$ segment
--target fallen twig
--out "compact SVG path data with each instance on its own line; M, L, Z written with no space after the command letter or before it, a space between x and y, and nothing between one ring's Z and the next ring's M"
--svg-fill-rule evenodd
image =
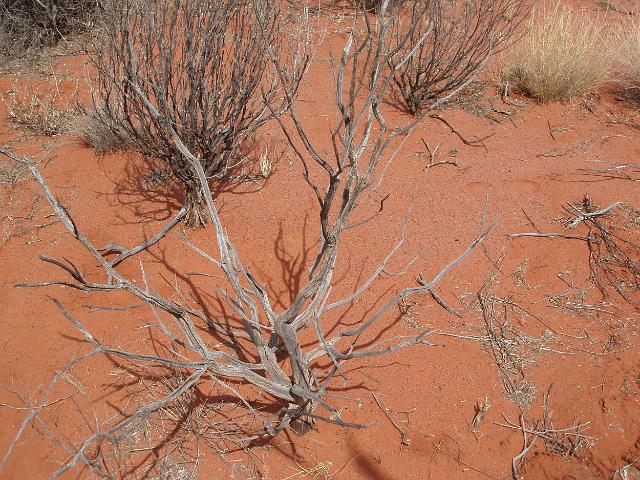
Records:
M520 453L512 459L512 472L513 480L523 480L523 477L519 476L518 469L522 463L525 456L535 443L537 436L533 433L530 439L527 436L527 430L525 429L524 418L524 413L520 413L520 425L523 435L523 447Z
M397 424L382 405L377 396L375 392L372 392L372 395L376 403L385 416L386 416L395 429L400 433L401 437L401 444L407 446L410 444L410 439L406 434Z
M599 244L599 240L596 238L591 236L575 235L572 234L554 233L528 232L526 233L522 233L506 234L507 237L512 238L532 237L547 238L558 238L575 239L594 242Z
M448 160L442 161L435 161L435 156L437 152L440 147L440 145L437 146L432 150L429 144L423 139L421 140L427 150L429 154L429 162L424 170L426 171L435 166L449 164L458 167L457 162Z
M477 139L469 140L454 126L445 118L439 115L435 114L430 116L440 121L450 128L451 131L456 134L465 145L476 147L486 147L483 142L488 139L495 135L495 131L483 137Z

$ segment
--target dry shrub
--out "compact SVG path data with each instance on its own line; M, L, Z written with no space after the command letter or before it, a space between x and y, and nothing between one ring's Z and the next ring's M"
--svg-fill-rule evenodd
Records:
M98 0L1 0L0 5L0 57L13 57L28 50L54 44L69 34L86 29L91 24L91 20L98 4Z
M208 178L220 181L243 162L237 155L242 143L267 121L282 114L297 90L302 72L307 68L292 61L282 78L287 85L282 89L280 78L269 62L269 52L297 58L287 47L294 49L305 40L287 34L279 3L266 0L177 0L173 2L156 2L148 0L106 0L91 57L98 74L94 99L96 114L93 119L104 124L101 128L93 125L89 141L104 140L107 130L119 137L124 131L129 146L144 156L157 158L166 164L185 192L186 224L200 228L206 221L205 206L195 176L174 140L169 124L188 148L198 157Z
M502 378L506 398L521 407L525 407L531 404L535 397L536 385L530 382L527 375L529 367L536 364L541 353L548 348L548 344L552 343L551 332L546 330L538 337L527 335L516 326L521 321L522 313L519 307L512 299L499 297L492 292L478 294L478 306L485 324L486 336L483 342L485 347L499 368Z
M489 57L505 48L513 42L519 26L526 17L528 6L524 0L470 0L463 2L451 2L447 0L410 0L405 8L406 16L393 36L392 47L397 53L394 66L396 73L393 79L396 92L410 112L417 114L447 99L462 89L481 71ZM412 30L411 37L406 41L406 30ZM414 54L405 60L410 52Z
M504 56L501 74L501 81L506 84L510 81L517 90L542 102L568 100L586 93L596 88L608 79L612 70L612 43L605 24L601 19L587 12L583 13L574 11L568 7L557 4L549 9L545 6L532 12L527 33L515 49Z
M90 351L74 360L72 367L106 354L111 361L168 370L170 379L151 399L119 411L90 431L77 434L75 446L64 450L61 464L50 478L68 476L75 467L100 468L91 454L132 435L131 426L152 422L155 414L177 418L176 427L197 431L200 438L209 433L217 440L216 415L239 423L234 443L243 446L252 441L265 442L287 429L302 436L321 420L344 428L363 428L367 425L342 419L345 403L361 404L349 391L359 387L339 380L360 361L427 344L431 329L407 335L395 328L395 307L403 300L430 293L437 300L440 281L484 240L496 223L489 225L460 255L442 267L430 281L419 275L416 284L380 298L360 316L346 325L334 320L350 314L352 307L396 260L395 253L403 245L410 214L397 222L398 240L356 290L344 297L336 295L335 281L344 259L340 252L346 231L363 223L360 209L396 152L391 148L418 126L420 118L392 124L379 109L391 85L388 33L398 19L385 1L374 19L366 22L364 35L355 32L355 23L337 64L334 77L335 121L325 140L333 142L333 151L316 151L310 141L309 126L294 106L287 106L288 122L280 121L281 130L302 168L304 179L316 198L317 251L302 259L299 268L305 272L299 282L286 274L281 287L291 294L285 302L279 287L249 272L220 218L201 156L194 154L176 131L190 133L180 123L172 124L157 111L149 118L174 136L204 198L217 252L210 254L187 238L183 238L206 262L204 269L221 269L214 286L193 286L193 301L183 294L178 284L172 297L163 298L155 293L155 279L143 272L144 284L121 273L118 264L162 240L187 214L184 207L158 234L130 249L118 245L131 240L123 237L101 249L93 245L50 188L32 161L1 147L0 153L28 166L63 225L105 269L105 284L87 283L84 276L71 262L41 257L42 261L56 265L72 277L72 281L31 283L20 286L69 285L84 291L123 290L152 307L139 332L152 332L148 340L128 342L136 351L117 350L103 344L57 300L51 299L89 345ZM224 389L225 406L238 409L227 414L212 412L206 404L194 424L181 419L193 411L192 404L174 406L187 397L201 399L208 386ZM278 74L277 92L289 89L291 72L272 49L268 54ZM147 107L158 100L157 90L143 90L136 75L129 85ZM42 418L39 410L28 407L23 425ZM308 475L326 472L326 462L302 473ZM22 429L12 440L5 459L21 441ZM49 384L54 386L62 374L57 374ZM347 391L346 395L336 395L335 388ZM49 402L44 395L39 405ZM449 310L443 299L438 302Z
M374 12L382 6L383 1L381 0L355 0L355 4L356 3L358 7L364 8L366 11L371 13Z

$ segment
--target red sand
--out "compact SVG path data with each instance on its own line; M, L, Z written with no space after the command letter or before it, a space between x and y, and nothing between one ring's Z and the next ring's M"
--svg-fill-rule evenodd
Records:
M599 313L594 321L549 306L545 296L566 291L568 281L576 289L588 286L588 249L585 242L563 239L510 239L504 234L534 231L524 212L542 232L561 231L562 206L588 195L601 207L617 201L640 207L638 181L584 177L578 170L597 167L605 160L618 164L637 162L640 155L639 131L613 121L616 115L634 115L615 95L588 98L593 111L586 110L584 101L543 106L530 102L521 109L498 103L516 113L498 125L461 110L446 110L441 113L469 138L495 133L479 148L467 146L440 121L426 120L405 145L377 195L390 195L381 217L344 236L337 290L347 291L372 270L396 240L403 216L412 208L407 239L393 266L398 268L420 251L421 257L404 277L388 277L378 282L346 320L353 320L384 293L411 284L418 273L429 276L467 247L479 230L486 197L488 218L499 222L487 241L447 277L438 292L464 316L456 319L425 296L416 299L414 322L460 334L484 334L475 296L499 260L500 269L489 289L537 315L547 327L563 334L550 348L560 352L540 352L536 363L526 368L527 379L538 388L526 415L527 422L542 418L543 395L551 385L549 405L556 428L570 427L573 421L590 422L585 434L593 438L593 445L568 458L549 452L540 438L528 454L520 472L525 479L605 479L640 455L640 358L638 354L638 312L616 297L609 298L618 316ZM280 435L269 446L255 448L263 479L319 478L301 471L330 461L329 475L342 469L339 478L388 479L510 478L512 458L522 450L523 433L495 424L518 421L519 407L506 399L498 367L480 343L434 335L434 346L406 349L392 356L354 364L349 378L362 405L345 404L345 419L375 424L366 430L346 430L322 423L305 437ZM25 231L1 243L0 304L0 385L23 393L36 391L75 354L85 350L76 333L47 298L48 294L60 300L104 343L134 348L146 313L103 312L90 315L86 305L128 305L132 300L53 287L31 290L12 288L15 283L61 278L60 270L37 260L38 255L69 259L92 274L96 265L68 237L59 224L38 229L33 226L50 222L50 209L33 181L28 178L13 189L1 186L3 233L13 224L23 225ZM66 135L50 153L41 155L41 171L79 224L97 246L118 239L130 246L150 234L178 210L178 202L152 193L145 196L131 180L131 171L143 162L124 153L97 159L93 152ZM296 265L291 275L282 265L315 245L317 208L296 164L283 157L265 188L250 194L225 193L220 197L222 219L242 258L269 286L275 296L285 300L304 266ZM208 286L208 281L180 276L180 272L204 270L201 261L173 234L140 256L155 288L171 294L160 273L188 293ZM0 477L8 479L46 478L64 457L30 426ZM299 104L317 139L326 139L332 108L327 61L316 64ZM0 407L0 446L8 445L25 412ZM211 455L206 454L199 478L236 478ZM507 317L525 334L538 336L547 328L530 315ZM439 159L454 159L458 166L442 165L424 171L429 159L421 139L438 148ZM31 137L13 146L19 153L39 155L46 140ZM492 404L473 433L469 427L477 404L486 399ZM370 392L375 391L390 415L407 434L407 443L375 403ZM186 232L197 243L213 250L211 231ZM82 373L99 379L113 367L100 365ZM122 264L122 271L141 278L136 260ZM2 143L17 135L13 127L3 122ZM338 35L328 37L326 47L336 51L342 42ZM18 405L8 390L1 390L0 403ZM101 380L89 388L88 398L99 399ZM593 287L584 302L598 303L599 295ZM399 321L398 330L413 333L418 330ZM364 217L378 206L372 202L358 214ZM34 218L20 219L28 211L34 197Z

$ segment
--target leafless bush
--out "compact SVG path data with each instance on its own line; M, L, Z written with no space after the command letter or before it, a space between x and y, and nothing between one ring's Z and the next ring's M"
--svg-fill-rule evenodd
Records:
M304 48L304 31L298 36L294 33L288 43L278 1L260 0L249 2L241 0L181 0L174 2L157 2L149 0L106 0L105 11L91 56L98 73L97 86L94 99L96 113L91 120L103 124L98 134L102 138L109 129L115 138L126 137L127 144L146 156L158 158L167 164L185 189L186 224L197 228L206 222L206 207L193 172L184 156L175 145L170 129L174 130L186 146L200 161L207 178L223 179L226 173L243 161L236 154L242 142L268 120L283 113L287 104L295 94L306 65L297 55L296 48ZM269 50L290 60L285 83L279 82L268 58ZM259 25L256 12L261 12L263 25ZM281 88L284 84L288 90L285 95Z
M158 242L187 214L184 207L157 235L131 248L111 244L100 250L86 237L81 226L73 220L32 162L4 148L3 152L28 166L66 229L102 267L104 278L95 280L84 275L70 262L40 257L71 275L68 280L33 283L22 286L65 285L85 291L124 291L151 307L155 317L148 326L158 333L153 345L165 345L162 349L131 351L105 345L57 300L58 309L91 347L85 358L101 354L118 361L165 368L177 373L171 391L131 411L111 419L77 445L54 475L60 475L80 464L92 466L90 455L104 443L127 434L131 426L147 420L151 415L174 404L202 384L217 384L241 404L261 428L246 435L245 441L268 439L287 428L304 435L318 419L345 427L361 428L365 425L344 420L338 403L357 400L331 391L337 376L348 382L345 366L357 359L390 354L404 348L428 344L430 329L413 335L386 335L379 325L393 313L398 303L415 295L430 294L446 305L435 290L447 273L472 252L493 227L483 225L475 241L428 282L420 276L417 285L403 289L385 300L382 305L345 326L332 315L350 308L386 270L404 240L405 222L398 226L400 239L372 272L349 296L334 298L334 278L344 232L365 222L372 217L365 212L353 218L361 203L382 182L386 167L395 157L403 140L419 122L419 117L404 125L388 125L380 108L393 82L393 70L389 70L388 33L397 20L397 10L389 10L386 1L375 18L365 17L365 32L352 31L335 68L336 122L329 138L334 148L329 152L316 149L311 140L291 98L291 79L274 49L267 52L285 92L291 124L275 114L280 102L266 104L272 115L277 118L303 168L304 178L316 196L320 242L305 279L288 303L277 312L266 288L247 268L222 224L203 164L170 123L163 125L191 173L204 201L218 247L216 257L185 239L188 245L203 257L206 266L220 271L220 279L210 295L218 298L228 312L214 317L201 305L197 307L157 295L142 265L142 282L129 278L116 267L122 262ZM255 4L260 35L271 35L270 13ZM149 92L135 84L129 94L139 96L143 105L152 105ZM161 113L149 108L153 121L160 125ZM265 407L255 405L258 397Z
M86 29L90 24L98 4L98 0L3 0L0 4L0 57L14 57L15 55L30 49L53 44L72 32Z
M453 2L449 0L414 0L409 4L406 20L398 24L393 47L399 54L396 58L396 74L394 81L397 92L409 110L416 114L429 107L437 100L448 97L475 77L484 66L488 58L513 42L519 26L527 12L527 2L523 0L473 0L461 2ZM408 43L403 41L408 26L412 32L412 37ZM415 48L415 52L405 63L401 60Z
M223 390L212 384L208 390L191 389L173 402L142 417L135 417L121 434L111 436L97 447L86 452L86 459L95 478L130 480L154 479L161 480L187 480L197 478L197 469L204 448L217 455L226 462L230 453L240 452L233 458L251 466L253 462L236 440L246 435L247 427L251 425L254 417L236 401L230 400ZM25 409L35 415L28 417L31 427L55 447L71 454L77 447L68 429L79 413L83 417L91 408L86 404L92 401L85 386L88 380L79 370L70 366L58 373L64 381L58 387L41 389L34 393L20 393L14 386L9 392L14 399L1 406ZM93 421L101 423L103 415L109 416L109 402L119 399L118 407L123 415L144 407L173 392L185 379L180 370L142 366L132 363L116 362L116 369L110 373L111 381L102 391L102 395L108 395L110 399L104 407L93 410ZM74 434L90 432L93 426L90 421L73 425ZM52 399L58 395L75 400L66 403ZM56 405L62 408L49 408Z
M28 168L23 164L9 160L0 162L0 183L8 186L11 188L15 187L19 182L29 176Z
M613 67L611 37L608 33L608 27L601 18L595 17L589 12L577 12L558 3L552 8L540 8L535 10L531 16L527 33L515 49L504 56L501 76L504 86L511 85L517 90L543 102L565 100L584 94L599 86L609 78Z

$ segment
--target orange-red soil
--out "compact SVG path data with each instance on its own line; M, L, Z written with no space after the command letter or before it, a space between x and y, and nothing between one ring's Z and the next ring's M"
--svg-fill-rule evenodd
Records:
M640 162L640 131L619 121L635 115L629 104L605 93L568 104L509 106L495 98L495 105L513 114L491 113L503 121L496 123L457 108L440 112L468 138L494 134L479 147L467 146L441 122L428 118L406 142L379 190L357 215L363 218L377 209L379 199L389 194L381 216L344 236L335 293L352 291L396 242L404 216L411 211L406 241L390 269L401 270L405 262L420 254L405 276L382 278L341 321L352 323L386 295L411 284L420 272L429 277L466 248L480 230L483 217L499 222L484 244L447 276L438 291L463 317L452 316L427 296L417 298L403 317L396 311L385 320L397 333L414 334L424 327L470 336L486 334L478 305L478 291L497 300L498 317L530 337L554 333L543 351L525 350L534 363L525 367L526 380L535 386L535 396L524 414L527 425L543 416L543 397L546 392L555 428L590 422L584 433L592 444L569 456L551 452L540 438L527 454L519 473L526 479L608 479L640 455L640 365L637 309L610 292L605 305L598 290L589 283L589 249L583 240L506 237L510 233L541 231L587 234L584 225L568 232L558 221L567 203L579 203L586 194L601 208L617 201L640 208L639 173L630 179L583 175L584 170ZM325 478L309 470L324 465L340 479L511 479L512 460L523 448L523 432L498 425L507 419L518 425L520 408L506 397L499 367L480 342L433 334L433 345L407 349L387 357L354 363L348 373L349 383L335 382L335 388L360 399L360 404L344 403L343 418L373 425L363 430L348 430L321 423L305 437L284 434L254 450L262 479ZM46 296L56 297L106 344L136 349L151 314L145 310L91 312L90 306L129 306L133 301L123 295L87 294L66 288L19 289L13 284L62 278L60 270L37 259L38 255L71 260L90 276L98 273L97 267L59 224L37 227L52 222L51 210L34 181L28 178L14 186L1 186L0 357L0 446L8 445L26 412L3 405L22 406L10 391L33 395L34 401L45 384L74 355L87 350L80 337ZM146 163L133 155L117 154L100 158L70 135L49 139L26 136L12 146L19 153L35 156L48 183L97 247L113 241L131 246L154 232L179 209L179 199L158 192L139 180ZM298 287L318 239L317 204L303 180L300 166L283 154L271 179L260 190L246 184L219 196L222 220L245 262L278 299L285 301ZM153 288L171 296L175 285L188 297L209 287L213 280L184 273L211 269L173 233L139 257ZM7 479L44 479L67 458L30 424L0 477ZM328 62L321 54L301 95L300 108L314 139L326 148L333 106ZM100 419L108 415L102 393L114 366L99 364L79 372ZM243 478L240 467L221 464L216 456L204 450L198 478ZM577 294L587 288L583 303L601 308L580 316L550 305L548 295ZM213 233L209 229L185 232L196 243L214 253ZM1 106L2 145L19 135ZM437 159L456 162L425 169L429 158L421 139L437 150ZM287 151L274 129L263 134L270 151ZM138 258L122 263L121 270L142 281ZM342 42L340 34L330 34L321 50L337 52ZM73 408L61 407L60 413L69 410L66 431L72 433L80 420ZM491 403L475 429L470 426L480 401ZM370 392L375 392L389 415L406 434L406 441L379 408ZM387 106L388 118L403 121L403 116Z

